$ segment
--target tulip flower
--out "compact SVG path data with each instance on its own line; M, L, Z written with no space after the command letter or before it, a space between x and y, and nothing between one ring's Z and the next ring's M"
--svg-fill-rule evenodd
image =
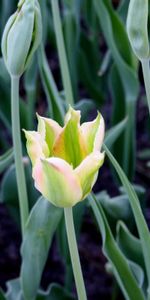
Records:
M42 37L42 27L41 14L39 4L37 0L20 0L18 4L18 8L16 12L9 18L5 27L2 39L2 51L6 66L11 76L21 76L28 66L32 58L34 53L38 47L41 41Z
M100 152L104 136L104 121L102 116L98 113L97 117L94 121L80 124L80 111L76 111L70 107L65 117L65 123L63 128L56 122L54 120L38 116L38 131L25 131L27 142L27 150L33 166L33 177L35 182L35 186L43 195L46 198L55 205L59 207L71 207L86 197L90 192L97 178L99 168L102 166L104 159L104 153Z

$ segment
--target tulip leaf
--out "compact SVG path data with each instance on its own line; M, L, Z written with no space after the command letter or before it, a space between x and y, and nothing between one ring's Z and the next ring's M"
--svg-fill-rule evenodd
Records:
M38 292L38 296L37 294L36 300L75 300L75 299L70 292L69 292L64 288L60 285L55 283L52 283L47 290L48 291L44 291L40 290Z
M98 202L92 193L89 197L89 202L94 214L100 230L102 236L103 246L103 251L105 255L111 264L113 268L113 272L123 293L125 297L125 299L131 300L132 299L140 300L144 300L144 296L140 287L139 287L137 282L130 268L129 263L119 248L112 234L104 212L102 207L100 203L96 203Z
M94 101L92 99L88 99L84 98L86 99L82 99L76 103L74 107L76 111L77 110L80 110L81 112L81 123L86 122L88 117L89 113L96 108Z
M37 63L37 56L34 56L34 57L30 66L27 70L24 77L24 83L26 92L27 104L28 116L27 114L28 120L28 128L31 129L32 129L34 124L33 123L34 119L33 118L35 106L36 99L37 81L38 70Z
M18 194L16 176L15 169L15 165L13 164L5 173L2 179L1 186L1 197L0 202L6 204L8 208L10 213L14 219L18 226L20 226L19 207ZM29 197L29 207L32 208L36 201L39 196L39 192L34 188L30 163L28 159L25 160L24 161L25 171L27 186L27 190ZM12 192L8 194L8 190Z
M72 86L74 94L74 98L77 99L78 90L77 81L77 59L79 44L79 38L80 26L79 28L80 23L78 21L79 16L77 17L78 13L79 15L79 10L78 8L78 12L75 16L75 10L66 8L64 9L63 22L63 27L64 37L67 55L68 61L69 70L71 75Z
M121 195L111 198L108 196L109 197L104 197L101 201L101 203L103 207L106 211L108 215L109 215L116 220L120 219L128 221L132 216L131 210L128 198L129 197L125 194L126 195Z
M0 289L0 300L6 300L6 298L1 288Z
M7 288L6 299L9 300L23 300L22 295L20 283L20 278L18 278L7 282Z
M142 288L144 281L144 272L142 268L136 263L132 261L130 261L128 260L130 267L137 281L140 288Z
M134 122L136 105L139 89L137 74L137 65L135 66L134 58L131 49L125 28L124 24L117 13L113 8L112 3L108 0L94 0L95 11L96 11L106 42L110 50L115 64L114 68L115 76L110 75L113 82L116 76L119 78L119 84L116 80L116 91L118 87L120 90L120 81L122 88L122 97L119 99L117 96L117 101L115 105L114 113L116 114L116 108L119 112L120 118L128 116L128 120L123 141L123 152L122 161L119 161L124 168L128 176L133 177L135 168L135 157L134 153L135 149L135 126ZM121 121L121 119L117 120L114 117L114 123ZM120 113L123 109L123 116L120 115ZM120 42L120 39L124 41L122 45ZM119 152L117 147L115 153Z
M38 290L37 295L35 299L38 300L75 300L75 299L70 292L69 292L64 288L60 285L55 283L52 283L48 288L46 291L40 290ZM6 287L7 285L7 291L5 295L4 294L2 290L0 288L0 300L24 300L24 298L22 294L21 283L21 282L20 278L16 278L18 279L12 280L7 282Z
M118 138L120 135L124 130L126 126L127 122L127 118L126 118L120 122L116 125L112 127L112 128L107 131L105 139L105 143L109 148L112 147L112 146Z
M100 62L99 55L99 49L97 41L97 35L92 39L89 37L83 32L82 31L80 39L81 41L79 52L79 63L78 61L79 69L79 78L82 83L86 88L91 98L93 98L98 105L102 104L104 100L103 83L104 85L103 77L99 77L98 74L98 70ZM91 57L92 59L92 64L91 61Z
M142 246L143 254L145 262L145 266L146 268L149 285L150 287L150 233L144 217L141 209L139 200L135 191L133 187L128 180L128 179L116 160L106 146L107 145L103 145L103 147L105 151L116 171L128 195L130 203L134 216L138 231Z
M57 87L50 69L48 63L44 50L43 46L42 45L38 51L38 59L40 74L41 78L45 93L46 93L48 104L50 114L55 118L55 120L62 124L63 124L64 115L64 111L61 98L60 97L58 92Z
M144 269L145 269L145 266L143 254L141 242L138 238L132 235L126 226L122 221L119 221L117 225L117 242L120 248L127 258L135 262L139 265Z
M10 165L13 161L14 157L13 148L12 148L10 149L9 149L6 153L1 156L0 157L0 173L2 173L9 165L10 167Z
M107 71L111 61L111 54L110 50L107 50L107 51L100 66L99 73L98 71L99 76L103 76L106 72Z
M73 91L72 90L72 84L69 69L68 59L67 56L65 44L64 37L62 29L61 18L60 10L58 0L51 0L52 15L54 24L54 28L55 32L56 42L58 53L61 74L64 91L65 95L66 103L71 105L72 107L74 103Z
M63 210L54 206L42 197L41 196L33 208L31 212L27 223L21 251L22 255L21 279L24 298L28 300L32 300L36 298L37 293L41 278L42 274L46 261L49 249L56 229L62 216Z

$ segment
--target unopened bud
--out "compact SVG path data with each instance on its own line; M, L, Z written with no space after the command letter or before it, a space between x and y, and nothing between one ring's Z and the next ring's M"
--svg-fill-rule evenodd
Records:
M28 66L32 58L34 53L38 47L41 41L42 35L42 24L40 8L39 4L37 0L20 0L18 4L18 8L16 12L10 17L5 27L2 39L2 51L5 63L9 72L11 76L21 76L22 74Z

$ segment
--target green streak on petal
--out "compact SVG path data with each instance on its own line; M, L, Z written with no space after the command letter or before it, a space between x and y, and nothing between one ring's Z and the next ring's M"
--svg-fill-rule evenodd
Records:
M98 113L97 117L94 121L90 122L83 123L81 126L81 129L86 143L88 151L88 154L92 152L94 150L100 150L100 149L94 149L95 142L96 144L97 142L97 138L99 141L99 148L100 148L101 144L101 139L103 139L104 134L104 130L103 123L101 123L102 119L102 118L99 112Z
M42 136L45 140L49 149L50 155L52 154L52 149L56 140L56 139L61 132L62 130L62 128L58 123L51 119L40 117L38 114L38 131Z
M59 158L49 158L51 159L42 160L42 170L44 181L43 179L44 185L41 191L45 198L51 202L55 205L59 207L70 207L74 205L81 200L82 196L82 190L80 184L71 167L68 163Z
M55 156L59 157L65 160L71 165L73 166L73 168L77 167L87 155L87 151L82 134L80 126L80 113L70 108L70 109L66 116L66 124L56 141L53 148L52 155Z
M30 157L33 167L38 159L39 160L41 158L45 158L49 156L49 150L47 146L47 145L42 137L38 132L32 131L27 131L23 130L25 134L25 136L27 140L27 144L26 144L29 157Z
M83 199L91 192L93 185L94 185L97 178L99 168L101 167L104 161L104 153L100 153L97 151L96 151L86 157L83 161L74 171L74 172L77 176L80 182L82 188L83 194Z

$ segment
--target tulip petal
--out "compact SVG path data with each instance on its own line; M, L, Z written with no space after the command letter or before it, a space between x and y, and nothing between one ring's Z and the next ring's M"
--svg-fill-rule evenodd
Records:
M45 140L47 144L51 155L52 149L56 139L61 132L62 130L62 128L58 123L51 119L42 117L38 115L37 114L38 120L38 131L42 136Z
M41 160L41 164L38 163L35 167L33 173L36 188L42 193L44 197L55 205L59 207L70 207L74 205L81 200L82 196L82 190L78 179L74 173L72 167L66 162L59 158L53 157L47 159Z
M104 161L104 153L100 153L99 151L96 151L86 157L83 161L74 171L74 172L79 179L81 186L82 186L83 198L84 199L91 190L97 178L98 172L98 170L102 165Z
M49 156L49 150L46 143L40 134L40 133L33 131L28 131L24 130L25 135L27 140L27 151L33 165L34 166L37 160L42 159L40 158L45 158Z
M70 107L65 119L65 125L62 131L56 140L55 144L54 145L52 155L58 157L59 157L65 160L75 168L76 167L80 164L82 160L86 157L87 153L86 145L83 138L80 126L80 112L74 110Z
M90 122L83 123L81 126L81 129L86 143L88 151L88 153L90 153L94 151L100 151L101 149L104 137L105 126L104 125L104 120L101 114L98 112L97 118L94 121Z

